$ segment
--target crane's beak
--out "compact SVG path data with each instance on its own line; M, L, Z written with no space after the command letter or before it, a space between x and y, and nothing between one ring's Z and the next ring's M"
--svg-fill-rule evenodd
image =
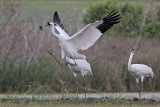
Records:
M42 30L43 30L42 26L39 26L39 29Z
M46 22L48 23L44 26L47 27L45 26L50 26L51 25L50 22Z

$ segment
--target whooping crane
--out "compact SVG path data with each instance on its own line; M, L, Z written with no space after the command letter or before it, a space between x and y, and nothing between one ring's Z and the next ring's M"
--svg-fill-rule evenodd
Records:
M66 61L71 71L72 71L75 78L76 87L77 93L77 99L78 97L78 86L77 75L81 75L83 77L84 87L85 93L85 97L86 99L86 94L85 79L85 75L93 75L92 72L90 64L85 60L81 59L74 60L77 61L76 62L76 66L73 59L71 59L68 57L66 57ZM61 64L55 56L48 50L47 53L48 53L53 56L56 61L62 66Z
M143 81L144 77L146 77L151 76L152 78L155 77L155 76L151 68L146 65L142 64L131 64L132 59L134 55L134 49L129 50L131 51L128 63L128 71L135 77L136 81L139 85L138 87L139 89L138 88L139 94L139 100L141 98L141 94L143 90ZM141 86L140 88L139 78L141 82Z
M68 57L66 57L66 62L69 63L68 62L72 64L68 64L68 65L71 71L72 71L76 81L77 93L77 99L78 97L78 83L76 77L77 79L77 75L81 75L83 78L84 85L85 95L85 99L86 97L86 92L85 79L85 75L93 75L92 72L90 64L85 60L81 59L79 59L75 60L76 62L76 67L74 64L74 60L72 59L71 59Z
M61 48L62 58L63 60L66 56L72 59L82 59L86 59L86 56L82 54L77 53L78 50L85 50L89 48L99 39L101 35L111 28L114 24L116 24L120 22L119 19L121 18L119 13L118 15L117 13L119 12L114 10L113 11L101 20L98 20L85 26L84 28L72 36L70 38L67 32L64 28L62 23L61 22L57 11L55 11L53 18L53 22L48 22L46 26L50 26L51 25L52 32L54 36L58 41ZM59 32L59 34L58 35L55 31L55 27ZM74 60L75 64L76 66L76 64L75 60Z

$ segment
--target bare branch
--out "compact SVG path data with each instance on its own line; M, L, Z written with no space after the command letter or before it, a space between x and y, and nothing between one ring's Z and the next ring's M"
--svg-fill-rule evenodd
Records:
M59 65L64 66L68 65L67 61L65 64L63 64L54 56L54 54L52 54L52 52L48 49L45 51L52 56L53 56L53 57L57 62Z

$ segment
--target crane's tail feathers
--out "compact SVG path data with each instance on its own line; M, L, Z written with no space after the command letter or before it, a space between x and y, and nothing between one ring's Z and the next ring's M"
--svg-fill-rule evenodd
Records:
M150 74L153 79L153 77L156 78L153 71L152 72L152 68L150 68Z
M90 70L88 74L89 76L93 75L91 71Z
M154 72L153 74L153 70L151 76L152 78L156 78Z
M94 74L90 71L88 74L90 76Z
M92 71L91 70L90 74L93 75Z
M156 80L156 77L153 72L153 76Z

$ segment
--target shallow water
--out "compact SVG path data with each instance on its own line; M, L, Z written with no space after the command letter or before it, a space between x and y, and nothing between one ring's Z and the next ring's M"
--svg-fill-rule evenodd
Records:
M76 96L76 94L71 94L63 93L65 94L59 93L61 94L48 94L36 95L32 95L16 94L2 94L1 93L0 98L26 98L33 99L31 98L46 99L54 99L69 98L75 98ZM87 97L86 95L87 98L93 97L91 98L101 98L105 97L114 98L118 98L131 99L140 97L138 95L140 94L136 93L87 93ZM148 99L159 100L160 102L160 93L142 93L141 99L142 98ZM84 94L82 93L80 93L78 97L81 98L85 98Z

